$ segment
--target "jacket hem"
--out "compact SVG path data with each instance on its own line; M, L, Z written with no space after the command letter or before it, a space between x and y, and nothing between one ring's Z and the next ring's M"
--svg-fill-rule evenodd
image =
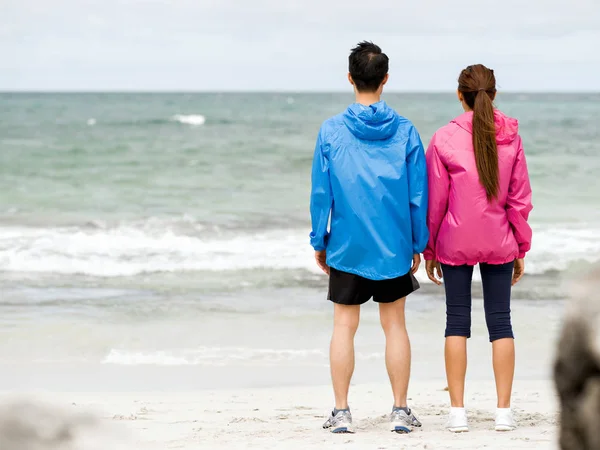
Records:
M394 273L390 275L383 275L375 273L358 270L351 268L349 268L335 264L328 264L328 265L336 270L360 276L367 279L375 281L380 281L385 280L392 279L404 276L410 272L410 265L407 270Z
M487 258L477 259L479 258L469 259L454 260L443 258L436 258L436 260L442 264L453 266L458 266L465 265L474 266L481 263L486 264L495 265L499 265L506 264L513 261L517 258L517 254L504 259L491 259Z

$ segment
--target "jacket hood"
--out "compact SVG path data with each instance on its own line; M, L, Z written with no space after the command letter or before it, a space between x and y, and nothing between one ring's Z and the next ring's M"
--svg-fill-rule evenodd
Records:
M498 110L494 110L497 144L508 144L514 141L518 134L518 120L507 116ZM459 116L450 123L455 123L460 127L472 134L472 128L473 112L469 111Z
M389 138L395 134L398 129L400 120L395 111L387 105L383 100L369 106L365 106L357 103L353 104L344 112L343 117L344 123L354 136L360 139L369 140L384 140Z

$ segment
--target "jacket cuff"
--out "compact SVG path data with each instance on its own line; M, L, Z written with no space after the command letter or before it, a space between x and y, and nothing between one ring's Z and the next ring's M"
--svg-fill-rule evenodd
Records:
M317 233L311 232L309 236L310 238L310 244L316 252L317 251L321 251L326 250L329 235L326 233L323 237L319 238L316 234Z
M427 261L436 259L435 258L435 255L434 251L427 249L423 252L424 259Z
M525 252L519 252L518 257L518 259L522 259L525 258L526 254Z

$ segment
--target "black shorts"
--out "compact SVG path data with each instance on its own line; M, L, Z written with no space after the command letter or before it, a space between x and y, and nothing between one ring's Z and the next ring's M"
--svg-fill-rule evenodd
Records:
M330 267L328 300L338 304L347 305L360 305L365 303L372 298L375 302L382 303L392 303L413 293L420 287L418 282L411 272L399 277L393 279L379 280L372 280L353 274L340 271Z

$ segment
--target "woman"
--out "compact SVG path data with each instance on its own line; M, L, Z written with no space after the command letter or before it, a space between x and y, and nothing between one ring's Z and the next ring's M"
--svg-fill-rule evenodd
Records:
M497 90L493 71L482 65L473 65L462 71L458 81L458 98L466 112L435 133L427 151L427 161L429 181L429 203L428 224L430 231L430 240L424 255L428 277L439 286L443 275L446 297L447 312L445 353L446 369L451 405L448 428L452 432L468 432L468 423L464 405L464 389L467 360L467 340L471 334L471 284L474 265L479 264L483 287L485 316L493 351L493 363L498 399L495 427L497 431L509 431L516 428L510 407L515 360L514 337L511 324L510 305L511 287L521 279L525 269L524 258L531 245L532 232L527 222L531 208L531 190L522 142L518 132L518 122L495 109L493 103Z

